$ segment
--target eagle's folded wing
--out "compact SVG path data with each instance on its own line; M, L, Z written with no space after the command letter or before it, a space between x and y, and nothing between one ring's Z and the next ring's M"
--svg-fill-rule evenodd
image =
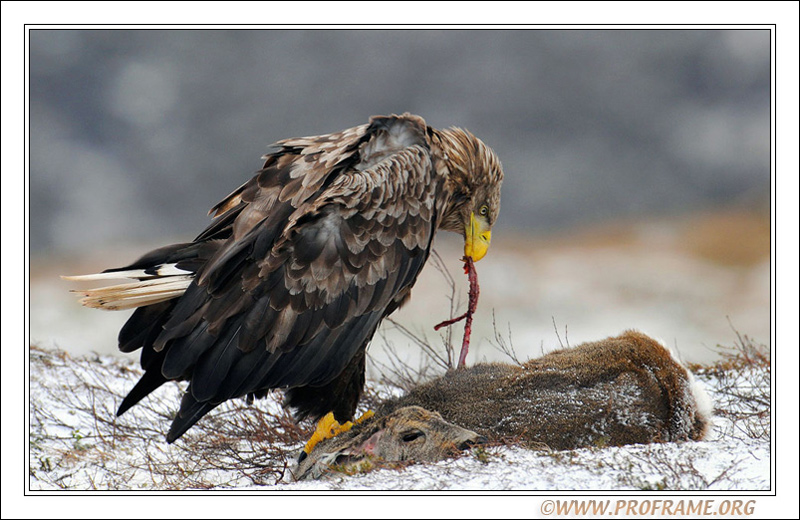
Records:
M153 343L161 361L161 374L168 379L187 377L191 382L170 434L178 436L210 408L230 398L269 388L324 384L338 376L360 348L370 339L382 317L395 309L407 295L429 254L437 217L433 173L429 151L423 138L415 140L417 122L398 119L373 122L350 140L340 140L340 147L308 153L320 139L327 145L327 135L298 144L297 140L285 142L283 151L269 157L263 171L219 206L225 210L198 239L225 241L199 271ZM306 170L298 176L295 169Z

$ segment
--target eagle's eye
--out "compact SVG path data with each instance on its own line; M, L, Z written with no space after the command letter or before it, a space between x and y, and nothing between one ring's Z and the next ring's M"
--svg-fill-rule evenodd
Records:
M425 433L419 430L415 430L402 434L402 442L410 442L425 436Z
M482 205L478 213L482 216L486 216L488 213L488 208L486 205Z

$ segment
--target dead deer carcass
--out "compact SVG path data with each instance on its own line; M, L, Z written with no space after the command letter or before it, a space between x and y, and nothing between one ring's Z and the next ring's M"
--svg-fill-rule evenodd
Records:
M543 444L555 450L664 441L698 440L703 437L708 424L711 406L707 395L695 383L692 376L660 343L640 332L628 331L621 335L557 351L519 365L492 363L454 370L439 378L415 388L404 397L387 402L377 411L378 415L387 414L400 407L414 405L439 412L445 420L473 430L493 440L519 440L532 445Z

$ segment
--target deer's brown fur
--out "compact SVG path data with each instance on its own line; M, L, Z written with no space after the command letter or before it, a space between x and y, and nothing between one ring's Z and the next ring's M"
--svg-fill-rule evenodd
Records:
M439 412L445 420L473 430L493 440L503 438L519 439L533 445L544 444L556 450L598 446L614 446L662 441L679 441L703 438L708 424L707 398L695 384L690 373L672 357L669 351L655 340L640 332L628 331L619 336L556 351L518 366L498 363L484 364L450 371L444 376L419 386L403 397L384 403L377 415L389 413L400 407L414 405Z

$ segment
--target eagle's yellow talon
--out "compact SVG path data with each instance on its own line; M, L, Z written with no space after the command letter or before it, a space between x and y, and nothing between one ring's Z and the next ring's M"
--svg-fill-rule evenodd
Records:
M369 410L363 413L356 421L356 424L359 424L374 416L374 412L371 410Z
M335 418L332 411L325 415L318 423L315 431L305 446L303 451L308 455L318 443L342 433L349 431L352 427L368 419L375 414L371 411L367 411L353 423L351 420L341 425Z
M334 432L336 428L340 426L334 417L332 412L330 412L318 421L315 431L304 447L304 451L306 454L310 453L317 444L322 441L335 435Z

